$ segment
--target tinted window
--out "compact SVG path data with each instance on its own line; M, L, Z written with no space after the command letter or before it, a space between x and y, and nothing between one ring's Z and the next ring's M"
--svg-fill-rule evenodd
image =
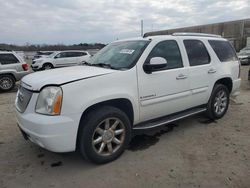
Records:
M18 63L19 62L17 58L12 54L0 54L0 63L3 65L7 64L11 64Z
M184 40L184 43L187 53L190 65L190 66L194 66L208 64L210 63L210 57L205 46L202 41L196 40Z
M234 61L237 60L236 54L233 48L229 42L227 41L223 41L209 40L209 42L211 46L215 52L217 56L220 60L222 62L230 61Z
M80 55L78 56L84 56L88 54L84 52L83 52L79 52Z
M55 56L58 58L63 58L67 57L67 52L62 52L58 54Z
M78 57L88 55L84 52L71 52L71 57Z
M146 61L146 63L149 63L150 59L154 57L161 57L167 60L167 67L163 69L171 69L183 67L182 59L181 56L179 48L177 42L173 40L169 40L167 41L163 41L157 44L150 53Z

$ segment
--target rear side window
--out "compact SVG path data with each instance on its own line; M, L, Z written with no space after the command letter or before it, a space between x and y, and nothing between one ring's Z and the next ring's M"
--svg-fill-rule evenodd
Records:
M14 64L19 62L17 58L12 54L0 54L0 63L3 65L10 64Z
M183 66L181 55L177 42L173 40L166 40L168 41L163 41L158 43L153 49L150 53L146 61L146 63L149 63L150 59L154 57L161 57L166 59L167 63L167 67L161 70L167 69L171 69L184 67Z
M206 48L202 41L198 40L184 40L184 43L188 57L190 65L191 66L196 66L200 65L209 64L210 62L210 57Z
M219 59L221 62L234 61L238 60L237 59L237 57L235 52L233 48L229 42L227 41L210 40L208 41L211 46Z

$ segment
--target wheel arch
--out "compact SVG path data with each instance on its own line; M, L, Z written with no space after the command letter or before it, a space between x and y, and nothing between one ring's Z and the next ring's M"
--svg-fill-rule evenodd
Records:
M79 138L79 132L81 124L84 120L87 114L96 109L105 106L112 106L117 108L124 112L128 117L131 123L132 126L134 122L134 111L132 102L129 99L125 98L115 98L117 99L112 99L96 103L90 106L84 110L81 116L79 123L77 132L76 149L78 148Z
M51 62L47 62L43 63L42 67L44 67L44 65L49 64L51 64L53 68L54 67L55 67L53 63Z
M1 73L0 76L8 75L13 77L15 82L17 81L16 77L15 77L14 73L7 72L5 73Z
M230 94L231 92L233 87L233 83L232 78L228 77L223 77L225 78L221 78L216 81L214 85L215 86L217 84L221 84L225 85L228 89Z

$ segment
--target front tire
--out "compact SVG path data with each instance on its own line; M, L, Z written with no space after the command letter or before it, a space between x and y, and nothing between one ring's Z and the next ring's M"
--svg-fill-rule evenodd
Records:
M43 70L49 70L54 68L52 64L50 63L45 63L42 67Z
M210 119L214 120L222 118L224 116L228 109L229 103L229 93L228 89L225 85L221 84L216 84L213 89L211 96L208 103L207 110L207 115Z
M13 76L9 75L1 75L0 78L0 91L5 91L3 92L9 91L13 89L15 85L15 78Z
M126 114L119 109L114 107L109 106L105 106L93 111L89 112L84 118L81 122L80 127L78 134L78 146L81 153L84 157L92 162L100 164L106 163L112 161L116 159L123 153L130 141L131 137L131 124Z

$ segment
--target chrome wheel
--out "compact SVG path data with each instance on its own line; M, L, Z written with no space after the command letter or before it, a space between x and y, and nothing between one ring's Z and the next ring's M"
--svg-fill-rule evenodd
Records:
M105 156L109 156L116 152L123 144L125 139L125 127L121 120L117 118L113 117L112 118L108 118L99 123L93 134L92 139L92 145L94 149L94 150L98 155Z
M227 95L225 91L224 90L220 90L216 95L215 97L214 106L214 110L217 115L221 115L226 109L228 101Z
M12 88L13 86L13 80L11 78L7 77L2 77L0 80L0 86L2 90L8 90Z

